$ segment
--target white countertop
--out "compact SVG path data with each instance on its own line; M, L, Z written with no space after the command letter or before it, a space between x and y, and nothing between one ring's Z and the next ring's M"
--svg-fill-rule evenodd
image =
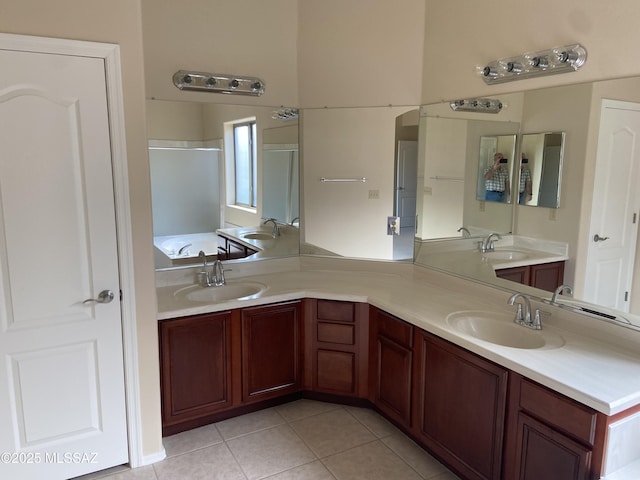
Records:
M544 330L561 335L565 342L562 347L551 349L517 349L489 343L461 333L447 324L446 319L451 312L467 310L495 311L502 314L515 312L514 307L507 305L508 292L411 264L311 257L293 257L284 259L229 264L233 271L226 275L229 281L249 280L267 285L266 291L250 298L211 304L197 304L173 296L175 290L195 282L195 269L157 272L159 320L297 299L306 297L361 302L366 302L436 335L525 376L607 415L614 415L640 403L640 332L547 305L533 303L535 307L552 313L543 319Z

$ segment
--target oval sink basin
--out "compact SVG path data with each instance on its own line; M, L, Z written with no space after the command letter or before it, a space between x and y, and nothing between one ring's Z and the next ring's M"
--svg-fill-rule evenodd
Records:
M512 348L525 349L545 349L558 348L564 345L564 339L555 333L547 330L533 330L514 323L512 316L502 313L482 311L463 311L450 314L446 320L448 324L459 333L490 343Z
M247 239L258 240L273 240L274 238L272 235L264 233L256 232L252 233L243 234L242 237Z
M191 302L208 303L214 303L232 300L240 300L253 298L267 289L266 285L256 282L245 282L227 281L225 285L218 287L203 287L196 285L185 287L175 292L174 296Z
M494 251L486 252L482 255L491 260L520 260L528 258L529 256L528 254L520 251L512 250L496 250Z

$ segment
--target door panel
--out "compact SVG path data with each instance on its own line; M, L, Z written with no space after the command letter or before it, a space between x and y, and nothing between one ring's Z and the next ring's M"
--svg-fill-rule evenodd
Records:
M607 100L603 100L598 143L595 178L591 217L591 224L583 298L592 303L625 311L629 311L629 303L625 298L625 292L630 292L635 254L638 223L634 223L634 212L638 212L640 199L636 194L638 180L640 173L638 166L640 162L640 104ZM596 233L600 237L609 237L604 241L593 240Z
M0 50L0 425L0 451L39 453L42 462L24 465L0 464L0 478L66 478L128 462L124 388L119 276L104 60L97 58ZM96 298L103 289L115 292L116 300L105 304L82 301ZM95 454L90 462L55 462L69 454Z

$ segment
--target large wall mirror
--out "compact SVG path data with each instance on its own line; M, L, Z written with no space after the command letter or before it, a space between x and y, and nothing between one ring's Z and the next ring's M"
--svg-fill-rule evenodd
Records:
M418 201L419 218L423 224L417 235L416 262L503 288L527 292L544 299L550 299L551 292L505 280L496 276L488 260L477 252L477 242L492 232L501 233L503 240L495 242L496 249L514 250L512 238L522 237L550 249L567 248L563 282L573 288L574 298L560 297L566 304L596 306L594 310L640 326L640 269L638 263L636 236L621 238L626 232L638 230L631 218L640 214L640 199L635 199L634 188L624 189L640 164L634 138L627 125L607 128L602 119L604 99L612 99L630 102L626 108L640 101L640 78L628 78L550 88L498 96L508 107L497 115L454 112L445 104L422 106L422 120L425 124L422 149L424 153L425 169L422 202ZM483 190L483 172L493 161L493 153L501 153L509 162L512 195L511 202L489 200ZM628 273L618 268L606 277L604 265L605 247L613 251L614 246L626 246L626 253L617 253L616 264L633 265ZM430 235L427 220L440 206L447 214L438 223L447 224L447 230ZM477 253L481 268L472 268L447 255L451 251ZM602 154L598 147L616 152L614 163L598 171ZM499 144L512 136L516 136L516 149L507 155ZM617 175L619 187L604 183L610 172L621 170L625 172ZM598 206L603 197L616 199L609 202L610 213L602 215ZM610 284L625 285L615 292L610 292ZM446 196L453 189L458 193L453 199ZM466 164L453 172L448 166ZM613 147L602 147L604 141L613 142ZM611 217L616 217L616 226L611 224ZM439 192L438 185L448 185ZM606 173L596 178L597 171Z
M251 259L297 255L299 251L299 188L298 121L296 115L275 115L279 108L149 100L148 105L149 145L154 235L154 248L156 269L188 265L200 262L199 252L203 251L210 259L229 254L225 248L234 249L236 256ZM249 185L240 184L240 178L248 178ZM236 193L241 190L248 193L243 197ZM244 151L242 134L247 137ZM278 235L274 235L276 222ZM267 219L274 220L265 225Z

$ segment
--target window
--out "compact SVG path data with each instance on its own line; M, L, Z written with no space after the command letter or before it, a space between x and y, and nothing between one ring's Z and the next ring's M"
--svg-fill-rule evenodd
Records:
M255 208L257 204L257 156L256 123L254 122L243 123L235 124L233 128L234 138L235 199L235 204L243 206Z

